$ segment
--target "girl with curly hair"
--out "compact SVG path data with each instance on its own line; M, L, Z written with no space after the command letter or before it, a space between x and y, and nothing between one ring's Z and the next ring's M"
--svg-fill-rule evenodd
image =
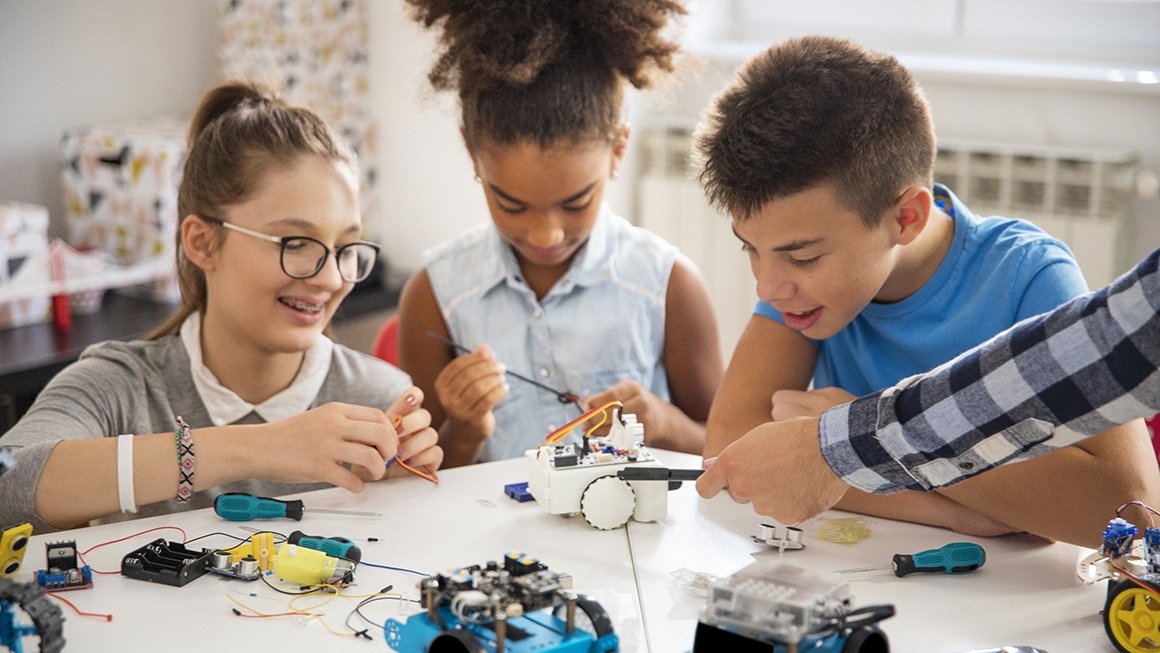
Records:
M656 73L671 71L678 46L661 34L669 19L685 11L673 0L587 0L583 2L408 0L417 21L440 30L440 55L428 77L436 89L457 91L462 113L461 132L492 219L424 253L426 266L410 279L402 295L399 328L400 363L425 393L449 466L512 457L542 442L549 432L577 417L580 409L618 400L645 425L648 444L700 454L704 439L704 423L722 372L716 325L707 288L697 268L670 243L614 214L604 202L605 191L625 157L630 129L621 116L625 83L646 89ZM537 383L506 382L516 373L533 376Z

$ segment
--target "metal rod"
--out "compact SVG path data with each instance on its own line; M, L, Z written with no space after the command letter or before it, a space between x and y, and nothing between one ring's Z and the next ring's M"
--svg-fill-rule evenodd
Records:
M583 412L585 411L579 402L579 397L571 392L562 392L554 388L529 377L508 370L506 374L513 377L552 393L559 399L561 403L573 403ZM471 353L470 349L434 331L428 330L428 335L452 347L460 353L467 354Z

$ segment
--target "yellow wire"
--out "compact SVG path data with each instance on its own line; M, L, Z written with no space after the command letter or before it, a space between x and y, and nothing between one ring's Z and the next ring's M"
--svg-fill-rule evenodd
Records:
M332 635L347 638L356 638L357 634L336 631L323 619L325 613L307 611L319 609L340 597L345 598L362 599L380 596L401 596L401 593L387 592L378 592L362 595L347 594L342 592L340 587L330 584L323 584L318 591L330 589L325 600L307 609L298 608L295 603L304 597L315 597L313 593L296 596L288 602L288 612L282 615L261 612L244 604L232 596L226 595L228 599L255 616L266 617L300 615L316 620Z
M256 616L267 617L274 616L272 613L264 613L244 604L231 595L227 594L225 596L232 602ZM294 614L312 617L320 617L320 614L302 611L291 606L289 611Z
M325 593L325 599L317 604L309 607L310 610L316 610L332 602L341 595L341 590L334 585L323 583L316 590ZM294 604L304 598L314 598L319 595L311 591L311 593L298 595L288 601L288 606L293 610L298 611L302 609ZM332 592L325 592L328 588Z
M606 422L608 421L607 411L602 411L598 422L586 431L585 435L590 436L597 430Z
M613 400L597 408L591 409L572 421L549 434L546 439L549 443L555 443L562 439L575 427L591 419L597 414L602 415L602 420L593 430L603 424L607 419L606 409L615 406L623 407L621 401ZM587 434L592 434L590 430Z

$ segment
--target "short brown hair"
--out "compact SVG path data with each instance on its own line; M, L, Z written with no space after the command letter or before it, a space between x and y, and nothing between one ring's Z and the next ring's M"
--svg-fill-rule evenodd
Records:
M865 225L873 227L907 185L932 185L935 144L933 124L925 97L907 70L893 56L868 50L848 40L809 35L777 44L743 64L730 84L714 98L693 138L699 179L710 202L739 220L746 220L771 200L783 198L825 182L833 182L844 205L859 213Z
M458 90L462 110L463 132L468 149L474 153L484 140L506 145L529 141L546 148L562 140L580 144L596 139L614 143L619 130L623 80L641 89L650 85L653 71L671 71L678 45L660 34L670 15L686 13L676 0L584 0L560 2L536 0L408 0L414 19L428 27L440 25L440 55L428 78L436 90Z
M220 218L224 207L244 201L252 195L268 172L293 165L303 155L315 155L356 168L356 158L352 148L317 115L305 108L290 105L268 90L247 82L230 82L211 90L203 99L191 123L182 179L178 191L178 228L176 236L177 275L181 294L181 305L178 312L146 337L152 339L175 332L191 313L206 311L207 291L204 272L185 257L180 226L189 215Z

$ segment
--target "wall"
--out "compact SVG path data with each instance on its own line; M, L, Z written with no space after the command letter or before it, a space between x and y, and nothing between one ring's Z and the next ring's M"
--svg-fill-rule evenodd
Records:
M754 0L691 0L695 29L689 31L689 50L705 64L698 70L691 68L677 98L642 110L651 125L696 123L699 112L740 63L778 40L804 34L821 33L854 39L870 47L892 53L912 72L928 96L939 138L1066 148L1070 147L1136 152L1144 169L1160 173L1160 42L1155 29L1160 23L1160 2L1145 0L881 0L871 4L856 0L829 0L825 3ZM1153 196L1137 200L1133 251L1124 268L1160 245L1160 200Z
M63 235L63 214L56 146L65 128L92 123L160 115L190 114L202 92L217 81L215 45L218 39L216 6L204 0L94 0L90 1L48 0L31 2L4 0L0 8L0 198L46 205L53 219L53 235Z
M46 205L53 217L53 235L64 236L56 145L64 129L78 125L160 115L190 115L201 95L222 80L216 52L220 38L217 2L210 0L0 0L0 198ZM377 193L381 219L368 227L369 236L381 242L393 268L406 271L422 264L419 251L487 217L484 202L458 134L458 112L452 95L435 96L427 89L426 72L433 60L434 37L407 18L402 0L368 0L371 94L378 135L380 176ZM623 180L609 198L622 211L629 202L631 184Z
M168 114L189 114L203 92L219 81L217 3L210 0L0 0L0 198L48 205L54 220L53 235L61 235L61 204L55 147L63 129L80 124ZM1040 0L1021 0L1011 21L992 20L990 41L962 31L991 17L1010 16L1010 6L1000 11L994 0L893 0L867 17L859 14L860 0L827 3L828 15L810 8L813 3L781 2L760 13L767 0L692 0L694 15L687 28L689 40L710 65L688 68L682 86L630 98L629 115L636 129L677 115L693 120L712 92L721 86L738 60L781 35L831 26L878 46L900 43L926 47L949 40L997 50L1021 42L1020 56L1056 51L1065 43L1087 43L1066 50L1079 58L1137 57L1155 63L1160 46L1151 22L1160 4L1148 1L1067 2L1071 15L1062 15ZM458 135L458 115L453 97L429 93L424 75L433 59L433 37L407 19L402 0L370 0L371 95L378 125L381 220L369 229L396 268L412 269L421 263L419 251L487 217ZM941 134L982 139L1014 138L1140 149L1148 165L1160 170L1160 94L1116 93L1101 85L1049 85L1047 94L1026 87L944 75L933 69L917 74L929 93ZM1143 205L1136 248L1142 252L1160 243L1160 202ZM615 209L632 216L633 152L609 197ZM866 27L882 16L911 31L911 39L898 39L898 30ZM920 44L913 32L937 19L945 33L933 33ZM738 34L737 18L760 35L760 46L752 45L753 34ZM712 41L740 43L736 46L701 48Z

